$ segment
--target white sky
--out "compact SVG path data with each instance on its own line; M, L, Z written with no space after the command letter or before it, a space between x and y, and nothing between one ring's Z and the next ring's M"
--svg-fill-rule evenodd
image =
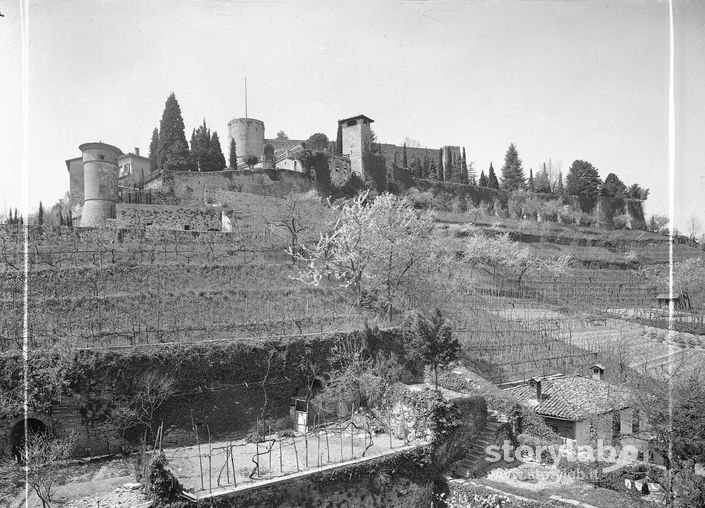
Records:
M29 148L30 208L53 203L69 188L65 160L79 155L78 144L99 139L130 152L137 145L146 156L152 129L158 125L167 96L174 90L182 109L188 135L203 119L225 139L228 119L243 116L243 77L248 76L249 116L264 120L268 138L282 128L291 138L305 138L319 130L334 138L338 119L362 113L374 118L373 128L381 142L400 143L407 135L432 148L445 144L464 145L477 170L501 166L508 143L515 142L527 173L549 158L562 164L564 173L575 158L593 162L603 178L613 171L627 184L637 182L651 190L646 213L668 213L667 139L668 3L662 0L574 1L280 1L163 1L29 0ZM705 163L700 149L705 139L705 2L676 0L676 102L677 141L676 222L683 226L688 216L698 214L705 228ZM22 164L20 2L0 0L0 98L0 135L3 163L0 169L0 212L21 205Z

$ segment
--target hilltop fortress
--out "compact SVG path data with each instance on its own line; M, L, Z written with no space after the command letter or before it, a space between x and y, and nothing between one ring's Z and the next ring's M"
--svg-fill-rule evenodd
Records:
M361 183L371 178L371 172L381 173L385 181L393 181L402 167L405 151L410 161L433 157L440 152L448 165L459 165L461 156L461 147L450 146L439 149L408 148L391 144L373 144L371 124L375 121L364 114L338 120L338 143L331 142L326 150L317 149L318 163L316 167L303 155L309 150L304 140L265 138L265 122L252 118L236 118L228 122L228 146L233 140L237 150L237 167L208 172L152 170L150 159L141 155L139 148L127 153L115 146L101 141L85 143L79 146L81 156L65 160L70 179L70 202L75 220L82 227L112 226L207 231L229 231L233 211L218 204L219 191L238 190L283 196L294 190L306 191L320 186L323 170L327 173L325 179L333 189L343 189L353 178ZM369 155L374 150L376 157L371 161Z
M468 178L465 149L458 146L427 148L401 146L376 142L371 127L374 119L361 114L338 121L336 141L324 146L307 146L305 140L265 137L265 124L260 119L236 118L228 122L228 146L233 142L238 156L234 166L217 171L197 171L153 170L153 161L141 155L139 149L126 153L116 146L101 142L91 142L80 145L81 156L65 161L70 178L70 203L75 223L83 227L143 228L196 231L231 231L235 214L236 192L284 197L292 192L318 191L322 198L352 196L365 186L372 186L378 191L404 192L414 187L437 202L461 202L461 212L468 206L507 210L511 192L466 184ZM599 197L598 222L611 228L614 216L626 214L630 217L629 227L640 228L645 224L641 201ZM539 200L561 200L563 205L580 214L580 206L574 196L564 196L533 194Z

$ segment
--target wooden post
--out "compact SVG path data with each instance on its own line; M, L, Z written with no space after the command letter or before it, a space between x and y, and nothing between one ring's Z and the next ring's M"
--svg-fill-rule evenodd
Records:
M229 445L230 452L230 456L231 464L233 472L233 480L234 486L237 486L236 473L234 462L233 454L232 445Z
M326 440L327 459L327 463L330 463L330 448L328 435L327 428L324 429Z
M304 433L305 445L305 467L308 468L308 448L307 433Z
M226 483L228 484L230 483L229 472L229 465L228 461L229 457L229 447L230 443L228 440L228 444L225 451L225 457L226 477Z
M257 471L257 475L259 478L260 474L259 457L259 441L256 441L256 453L255 458Z
M192 426L194 430L196 437L197 447L199 459L200 474L201 482L201 490L204 490L203 473L202 454L201 456L200 442L198 433L198 429L193 420L193 412L191 411Z
M342 428L339 429L340 445L340 454L341 462L344 462L343 449L343 432Z
M280 462L280 473L283 473L283 466L282 447L282 440L280 436L279 441L279 446L280 458L279 456Z
M296 462L297 472L299 472L300 471L298 454L296 444L296 440L295 436L292 440L295 453Z
M209 469L209 493L212 493L212 455L211 438L208 424L206 422L206 426L208 435L208 443L209 453L208 457Z
M354 427L351 420L350 428L351 432L351 460L354 459Z
M317 451L318 465L319 469L321 467L320 452L320 431L317 431Z

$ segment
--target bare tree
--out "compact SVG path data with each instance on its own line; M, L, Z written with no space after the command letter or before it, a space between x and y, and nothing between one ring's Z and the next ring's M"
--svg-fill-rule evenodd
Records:
M57 437L47 432L37 432L27 434L25 445L20 449L20 460L23 467L15 465L11 471L15 481L27 481L41 501L43 508L51 508L56 486L62 478L61 463L69 459L74 448L75 438L73 434L63 437Z

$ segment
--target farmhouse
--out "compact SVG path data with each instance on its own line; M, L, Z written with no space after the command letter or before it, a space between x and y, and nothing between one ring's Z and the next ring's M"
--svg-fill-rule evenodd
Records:
M604 367L598 364L591 367L592 377L577 375L544 379L534 378L526 384L506 389L523 405L533 408L544 420L547 425L566 442L571 442L579 445L588 444L592 437L605 440L611 440L638 433L643 427L639 411L631 408L631 393L624 388L610 383L603 379Z

